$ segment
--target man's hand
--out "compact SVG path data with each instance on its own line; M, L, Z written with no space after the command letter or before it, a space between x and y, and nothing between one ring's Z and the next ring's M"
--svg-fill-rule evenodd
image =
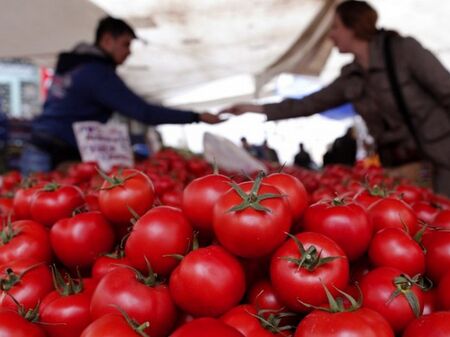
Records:
M264 113L263 108L261 105L253 104L248 104L244 103L246 104L237 104L226 108L220 111L219 114L220 115L230 114L235 115L240 115L249 112L260 113Z
M216 124L224 121L224 119L220 118L219 115L213 114L206 112L204 112L199 114L199 120L202 122L210 124Z

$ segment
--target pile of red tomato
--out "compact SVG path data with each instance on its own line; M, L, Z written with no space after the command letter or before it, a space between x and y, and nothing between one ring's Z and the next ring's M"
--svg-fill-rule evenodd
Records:
M94 163L79 163L68 166L66 171L34 174L24 182L18 172L9 172L1 178L0 215L3 223L0 235L0 336L97 337L126 337L131 336L170 337L264 337L268 336L319 337L425 337L450 336L450 200L427 189L386 177L381 168L330 166L319 173L292 167L282 168L268 166L268 174L256 173L250 176L228 172L215 173L201 157L186 157L170 148L131 168L116 168L107 173L100 172Z

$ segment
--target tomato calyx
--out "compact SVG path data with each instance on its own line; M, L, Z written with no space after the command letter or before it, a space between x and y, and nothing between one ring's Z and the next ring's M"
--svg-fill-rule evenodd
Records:
M102 178L106 181L108 182L109 186L104 187L99 189L102 190L109 190L114 188L118 186L122 186L126 181L136 176L137 174L138 173L134 173L129 175L125 177L123 175L123 168L119 169L118 173L119 174L110 176L101 170L97 168L97 171Z
M19 274L15 273L12 268L7 268L5 271L6 276L1 278L0 279L0 290L4 291L8 291L12 289L16 284L20 283L24 275L29 271L35 268L40 265L42 265L42 263L37 263L27 268Z
M359 286L356 284L359 294L358 301L353 297L347 293L333 286L334 289L344 297L334 297L323 282L322 285L326 294L329 306L325 307L315 306L304 302L300 300L298 300L301 304L307 307L331 313L354 312L362 307L362 292ZM345 305L344 300L345 298L350 305Z
M294 325L288 325L280 326L283 318L290 317L295 317L296 315L295 313L287 312L281 312L283 308L279 310L267 309L262 309L258 310L257 314L252 313L248 311L247 312L249 315L259 320L260 323L263 328L275 334L282 334L284 331L296 329ZM263 318L265 314L269 314L267 318Z
M126 321L129 326L139 335L143 337L150 337L149 335L144 332L144 330L148 328L151 324L147 321L141 324L134 320L120 307L116 305L113 306L119 311Z
M21 232L20 229L15 229L12 224L11 219L9 216L8 219L6 223L6 227L4 224L0 234L0 236L1 244L4 245L8 243Z
M149 287L154 287L161 283L157 280L158 276L158 274L154 273L149 261L146 257L144 257L147 266L148 272L148 276L146 276L134 267L127 265L121 265L123 264L117 265L131 270L135 273L135 275L136 279L141 283Z
M346 204L345 198L343 198L336 196L336 197L332 199L331 204L331 205L335 207L340 206L345 206Z
M333 256L321 258L321 251L318 251L316 247L312 245L306 250L303 245L297 237L289 233L286 234L293 239L300 253L300 258L286 257L282 257L282 259L286 260L295 264L298 266L298 269L303 268L307 269L309 271L313 271L320 266L342 257L340 256Z
M51 267L54 286L57 292L62 296L69 296L81 293L84 289L84 286L81 275L80 276L78 269L77 272L78 276L76 279L72 278L70 274L66 273L67 280L65 280L54 264Z
M254 209L258 211L266 212L270 213L271 210L261 205L260 202L267 199L274 198L280 198L284 196L282 194L268 193L257 195L262 182L263 173L260 173L256 178L249 193L244 192L240 186L233 182L230 183L230 185L242 199L242 202L238 205L234 206L227 211L230 212L241 211L250 208Z
M61 186L57 183L55 182L51 182L49 183L48 183L41 188L41 191L48 192L53 192L59 189L60 187Z
M403 295L406 299L416 317L419 317L421 313L420 310L420 305L418 300L416 296L412 290L413 286L415 285L423 289L424 288L424 284L420 275L417 275L412 278L404 273L399 276L394 278L393 284L396 288L389 298L387 304L393 300L398 296Z

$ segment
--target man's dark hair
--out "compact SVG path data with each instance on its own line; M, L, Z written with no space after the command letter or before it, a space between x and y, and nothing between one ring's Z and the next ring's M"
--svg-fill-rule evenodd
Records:
M136 35L133 29L123 20L107 16L100 20L97 27L95 38L95 44L98 45L101 39L105 33L110 33L113 37L117 37L126 34L130 35L134 38L136 38Z

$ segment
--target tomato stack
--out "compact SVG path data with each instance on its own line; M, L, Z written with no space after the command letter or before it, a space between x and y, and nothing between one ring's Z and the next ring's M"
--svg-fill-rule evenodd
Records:
M108 172L100 172L94 163L71 164L66 171L34 174L24 182L18 172L8 172L1 179L0 215L3 221L0 238L0 335L64 337L141 336L161 337L244 336L342 337L346 336L383 337L450 337L450 200L403 180L395 180L386 176L381 168L330 166L318 173L288 166L282 172L270 165L268 173L256 172L249 177L231 172L214 172L201 157L186 157L174 150L167 149L131 168L115 168Z

